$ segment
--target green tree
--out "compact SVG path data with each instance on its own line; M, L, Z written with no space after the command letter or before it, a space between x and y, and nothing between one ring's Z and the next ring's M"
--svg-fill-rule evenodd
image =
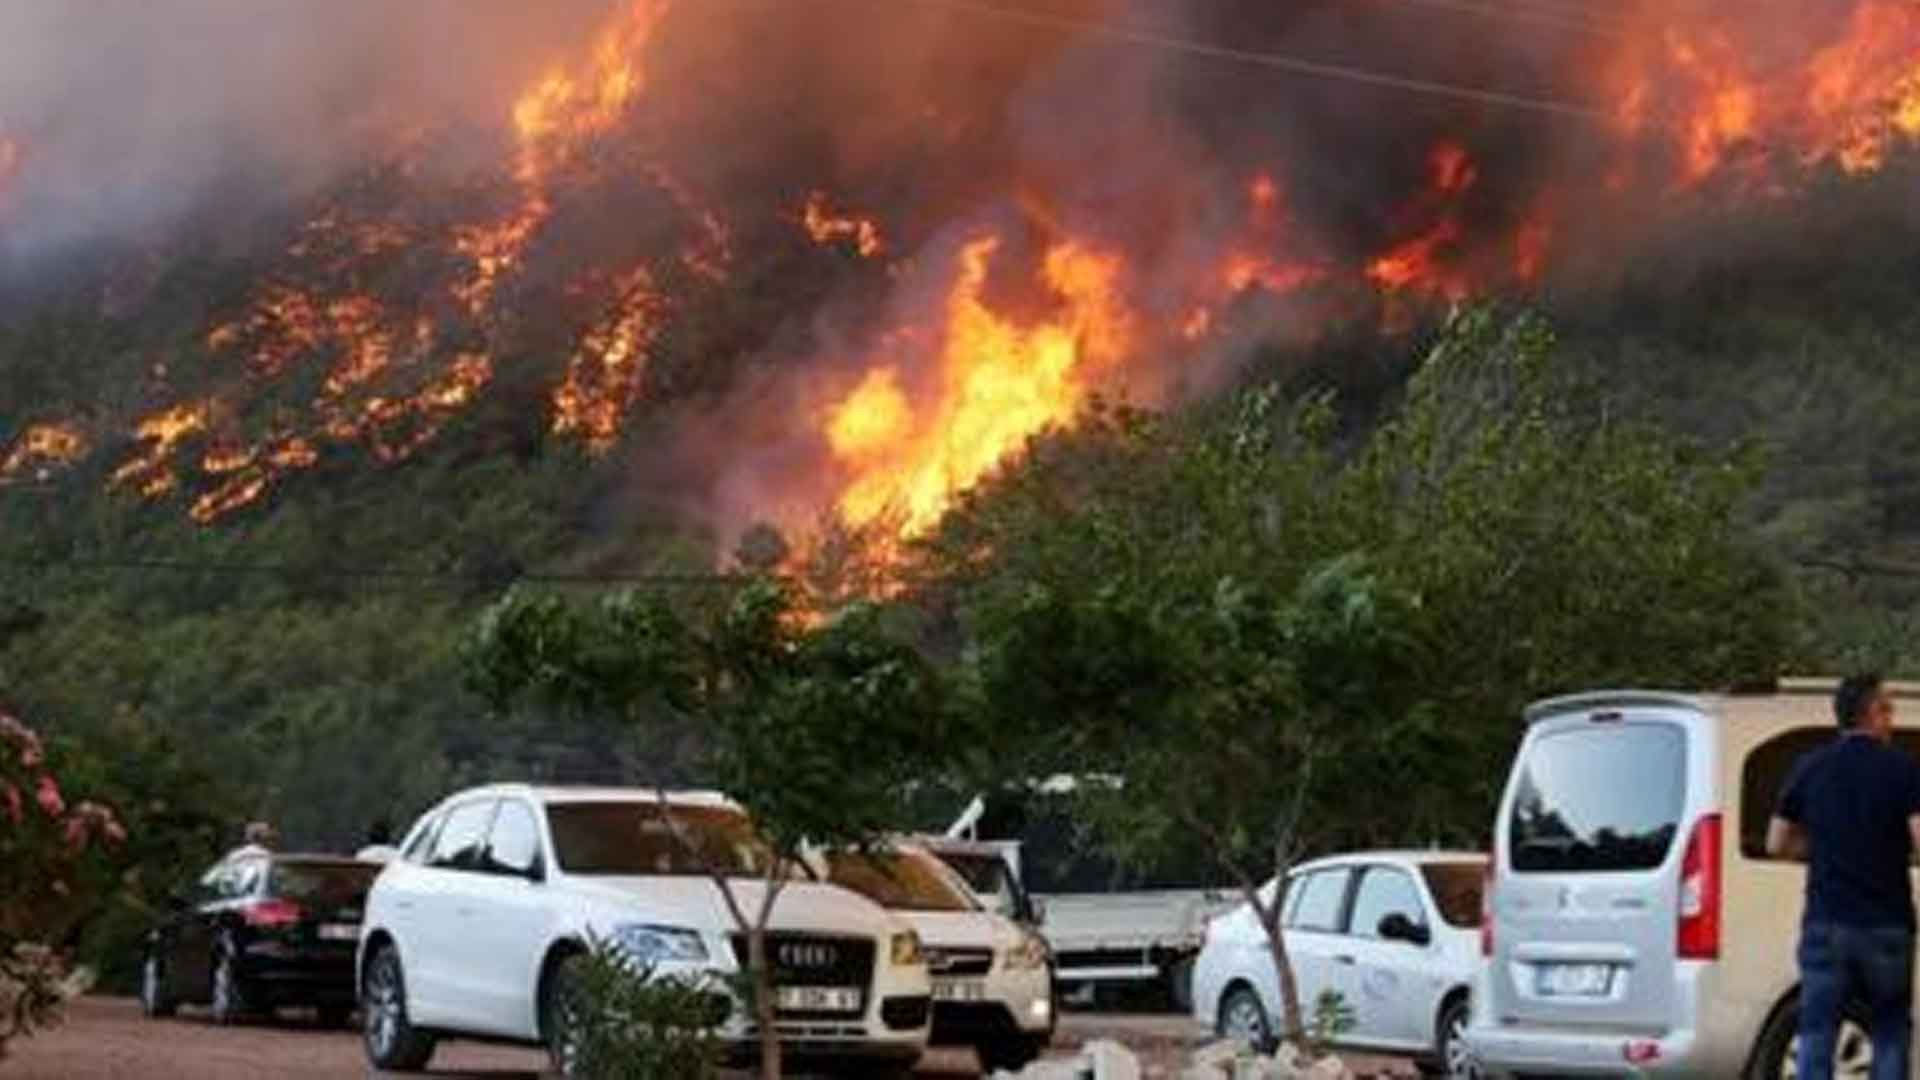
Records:
M789 587L762 579L743 587L724 608L704 620L689 619L655 596L626 591L587 608L550 596L511 595L487 611L466 644L468 669L473 687L497 704L531 696L568 709L606 715L668 734L691 732L698 740L703 777L741 802L773 857L758 887L731 878L688 837L679 838L691 855L712 867L711 879L748 944L746 962L760 1034L763 1077L779 1077L781 1060L765 934L779 896L800 867L807 843L873 845L898 825L898 796L908 780L939 763L944 746L938 674L914 649L886 633L879 608L862 603L818 623L796 608ZM917 952L910 936L894 947ZM663 795L662 818L674 824ZM662 778L642 778L660 790Z
M1537 319L1471 311L1442 335L1395 412L1359 441L1344 441L1331 400L1254 391L1213 416L1096 418L1085 434L1038 445L1029 461L968 502L923 549L933 603L954 608L969 640L969 696L998 745L1000 762L1117 775L1120 785L1090 785L1086 803L1104 847L1133 860L1173 859L1197 846L1241 889L1267 929L1285 986L1286 1031L1298 1038L1302 1021L1276 925L1282 897L1258 885L1310 851L1358 843L1480 839L1513 743L1513 716L1533 696L1599 683L1709 684L1773 673L1791 648L1792 597L1777 569L1742 543L1737 512L1756 472L1741 454L1708 452L1649 427L1590 411L1559 382L1551 335Z

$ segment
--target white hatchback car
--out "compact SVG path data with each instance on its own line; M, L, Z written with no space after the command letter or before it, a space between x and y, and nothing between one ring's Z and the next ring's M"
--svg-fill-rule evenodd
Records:
M1281 922L1307 1020L1324 993L1336 992L1352 1012L1352 1026L1335 1039L1340 1046L1412 1055L1428 1068L1456 1076L1477 1076L1477 1067L1461 1038L1469 1016L1468 992L1481 960L1478 929L1486 857L1475 853L1377 852L1328 858L1300 865L1288 875ZM1265 1046L1273 1043L1281 1010L1279 983L1264 932L1250 905L1244 903L1211 922L1193 974L1194 1016L1221 1034ZM1272 898L1275 881L1263 886L1263 900Z
M720 1033L734 1059L753 1056L757 1030L748 1011L724 996L726 977L739 973L746 945L703 861L690 860L673 830L699 844L710 856L730 860L730 884L746 911L759 910L769 857L741 808L711 793L670 793L671 826L652 790L537 787L516 784L484 787L454 795L422 817L375 882L365 910L358 965L366 1051L376 1068L423 1069L439 1037L452 1034L557 1046L561 1034L553 1020L570 964L592 938L611 940L667 975L714 975L717 1001L728 1006ZM930 1030L931 984L917 936L909 926L867 899L832 885L796 880L786 884L775 903L769 937L783 1050L795 1058L851 1075L904 1075L923 1052Z
M1043 938L1003 916L986 909L958 873L923 847L898 841L882 852L837 851L820 856L826 880L870 897L911 924L921 937L932 977L934 1046L973 1046L985 1071L1018 1071L1039 1056L1051 1041L1056 1021L1051 955Z

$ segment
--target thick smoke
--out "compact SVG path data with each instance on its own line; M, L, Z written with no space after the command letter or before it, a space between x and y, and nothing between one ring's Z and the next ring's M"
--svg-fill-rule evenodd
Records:
M494 127L514 94L540 69L567 56L611 6L606 0L337 0L166 0L160 3L125 3L114 0L13 0L0 5L0 139L14 138L22 149L18 176L6 190L0 244L17 258L54 254L73 245L141 236L215 200L269 208L299 201L420 127L472 123Z

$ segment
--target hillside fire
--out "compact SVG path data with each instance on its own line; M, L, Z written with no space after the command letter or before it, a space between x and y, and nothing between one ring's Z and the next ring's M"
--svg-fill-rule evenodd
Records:
M1276 330L1297 341L1355 321L1396 330L1414 313L1567 285L1569 255L1627 261L1673 225L1763 209L1827 179L1854 184L1899 166L1920 135L1920 8L1887 0L1789 4L1762 17L1725 0L1636 8L1605 20L1540 20L1498 47L1506 66L1412 59L1356 35L1417 33L1397 5L1355 4L1352 28L1245 4L1033 3L1045 25L922 3L782 5L622 0L564 57L533 65L480 134L433 116L408 116L377 159L310 197L245 300L223 303L200 337L203 384L185 382L110 439L81 439L59 420L15 431L0 476L16 484L105 453L112 485L216 525L324 462L406 462L498 387L535 385L546 435L596 455L621 454L636 416L670 409L691 384L721 416L767 399L796 403L707 442L708 520L723 539L759 519L799 525L825 507L851 528L885 522L902 539L928 532L959 493L1103 395L1159 406L1215 384L1237 348ZM755 296L757 320L775 309L758 274L776 264L813 283L755 332L699 336L726 304ZM24 143L0 138L0 210L31 204L37 177L58 177L57 156L23 172ZM710 385L691 339L762 355L752 387ZM1281 74L1207 53L1225 29L1248 56L1315 60L1322 68ZM1183 14L1143 31L1150 8Z

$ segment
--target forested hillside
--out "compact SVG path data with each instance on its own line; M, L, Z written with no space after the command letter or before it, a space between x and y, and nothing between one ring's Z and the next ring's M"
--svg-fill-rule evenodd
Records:
M1920 672L1913 608L1920 594L1920 222L1910 193L1920 174L1920 14L1875 0L1753 14L1730 3L1495 22L1458 6L1039 0L1020 5L566 1L547 5L332 6L282 34L288 56L229 64L232 41L257 39L224 5L182 0L197 33L154 22L115 34L51 8L22 90L0 86L0 704L30 720L124 807L150 874L178 873L262 816L298 845L343 846L470 780L690 775L698 734L653 735L587 712L490 708L465 687L461 649L480 611L513 589L591 598L631 587L711 610L753 572L800 581L814 619L871 598L1009 732L1046 685L978 668L996 635L1036 634L1063 681L1127 676L1046 627L1146 625L1193 658L1219 651L1187 601L1296 595L1329 566L1390 590L1425 642L1392 699L1415 729L1407 756L1441 755L1462 772L1418 801L1421 834L1471 838L1518 703L1587 680L1699 682L1871 664ZM1141 721L1223 722L1182 702ZM1385 836L1391 825L1356 810L1344 836Z

